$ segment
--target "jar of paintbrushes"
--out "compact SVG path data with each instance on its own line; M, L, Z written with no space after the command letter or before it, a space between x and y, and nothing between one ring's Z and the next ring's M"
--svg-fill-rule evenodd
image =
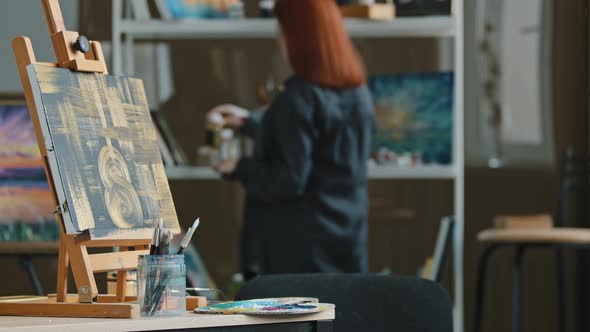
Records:
M171 245L173 236L172 231L166 228L162 220L155 226L149 255L143 255L139 257L137 272L137 298L141 316L177 316L186 314L186 270L184 256L184 250L189 244L191 238L199 224L198 218L187 232L180 244L179 250L172 250Z
M184 259L184 255L144 255L139 257L138 274L138 300L141 316L171 316L184 315L186 312L186 271Z

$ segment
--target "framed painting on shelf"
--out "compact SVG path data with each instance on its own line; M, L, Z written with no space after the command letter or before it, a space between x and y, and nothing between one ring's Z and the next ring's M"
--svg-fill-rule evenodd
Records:
M0 241L57 241L59 237L59 226L53 213L55 208L51 192L49 188L29 112L22 97L0 97L0 159Z
M156 0L156 5L162 18L167 19L201 19L230 18L230 10L232 6L241 5L241 0Z
M378 162L393 164L397 166L445 165L452 163L454 76L452 72L432 72L430 73L409 73L405 74L373 76L369 78L369 87L374 98L377 127L373 143L373 156Z

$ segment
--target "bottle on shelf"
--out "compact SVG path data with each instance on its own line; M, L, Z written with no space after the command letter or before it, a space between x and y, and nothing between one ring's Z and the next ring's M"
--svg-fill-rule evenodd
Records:
M233 129L223 129L220 136L219 155L219 161L227 160L232 159L238 159L240 156L240 142L239 138L235 137Z
M244 5L242 1L236 1L229 6L228 11L228 17L231 19L241 19L245 17L244 12Z

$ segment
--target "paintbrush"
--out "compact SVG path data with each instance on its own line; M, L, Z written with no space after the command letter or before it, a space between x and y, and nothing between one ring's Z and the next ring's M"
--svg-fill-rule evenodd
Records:
M159 222L154 228L152 239L150 246L150 247L149 255L153 255L157 252L156 251L159 240L160 235L159 234Z
M160 252L159 246L160 248L160 240L163 230L164 225L163 218L160 217L158 222L155 226L149 253L151 255L156 255ZM148 294L152 294L154 287L155 287L156 277L159 273L157 271L153 271L148 269L145 289L146 298L149 299ZM150 304L149 301L144 301L144 308L150 308Z
M183 254L184 251L189 244L192 237L200 223L200 218L197 218L193 224L187 231L187 232L181 242L178 250L177 254Z
M169 281L171 277L167 271L160 275L158 284L154 288L149 294L151 295L148 299L147 304L148 302L147 310L150 315L159 307L163 299L163 295ZM177 254L182 254L190 242L191 239L200 223L200 218L197 218L191 227L187 231L183 239L182 240ZM161 242L160 254L166 254L163 250L166 246L166 237L172 236L171 231L166 231L163 235ZM169 240L168 245L169 247Z
M161 239L160 244L159 254L162 255L169 255L170 253L170 245L173 238L173 235L171 230L165 230Z
M161 237L163 234L163 226L164 228L163 218L160 218L157 227L157 231L158 233L156 237L156 241L154 246L155 248L153 253L157 255L159 253L159 249Z

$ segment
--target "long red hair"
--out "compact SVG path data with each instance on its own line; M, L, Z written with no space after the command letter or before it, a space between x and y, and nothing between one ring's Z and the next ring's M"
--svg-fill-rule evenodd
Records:
M324 87L343 89L357 87L366 81L364 66L345 29L342 16L335 0L278 0L274 10L279 22L283 35L290 64L295 74L306 80Z

